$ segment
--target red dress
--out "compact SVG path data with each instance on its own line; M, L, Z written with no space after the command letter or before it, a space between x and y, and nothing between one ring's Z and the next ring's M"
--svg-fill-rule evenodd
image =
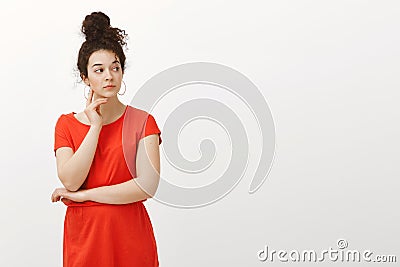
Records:
M63 262L63 267L154 267L159 266L156 242L151 222L142 200L134 203L118 205L112 204L106 204L90 201L80 203L76 202L69 204L66 211L64 223ZM136 170L135 163L137 146L141 138L153 134L159 134L159 145L162 142L159 129L152 115L144 111L128 105L120 118L109 124L103 125L100 133L94 158L88 175L81 188L86 189L122 183L136 177ZM61 147L71 147L74 152L78 149L91 126L82 123L74 117L74 112L60 115L55 127L55 134L54 151Z

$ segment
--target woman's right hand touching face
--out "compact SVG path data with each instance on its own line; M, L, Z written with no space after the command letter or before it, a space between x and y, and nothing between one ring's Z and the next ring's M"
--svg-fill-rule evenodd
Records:
M86 103L86 107L84 111L89 121L91 126L93 126L102 127L103 123L102 116L100 112L100 105L107 103L108 98L100 98L93 101L93 96L94 92L91 88L90 91L89 96Z

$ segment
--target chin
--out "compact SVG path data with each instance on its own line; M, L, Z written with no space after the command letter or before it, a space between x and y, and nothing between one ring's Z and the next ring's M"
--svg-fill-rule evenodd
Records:
M109 98L113 97L117 95L117 91L106 91L108 92L103 92L98 96L102 97Z

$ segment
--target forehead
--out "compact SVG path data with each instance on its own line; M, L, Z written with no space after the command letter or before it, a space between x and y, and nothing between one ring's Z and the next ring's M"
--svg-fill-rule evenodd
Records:
M98 63L101 64L111 64L116 60L120 61L119 60L118 56L113 52L108 50L100 50L93 52L89 58L88 62L89 66L91 66Z

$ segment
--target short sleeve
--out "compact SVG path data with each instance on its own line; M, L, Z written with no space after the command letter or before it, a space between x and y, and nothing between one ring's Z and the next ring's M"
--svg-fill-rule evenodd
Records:
M145 128L145 133L143 137L154 134L158 134L159 136L159 144L161 144L162 143L161 132L154 118L151 114L149 114L147 120Z
M61 115L57 121L55 126L54 141L54 154L58 148L63 147L69 147L73 148L71 137L68 131L66 131L66 126L65 115Z

